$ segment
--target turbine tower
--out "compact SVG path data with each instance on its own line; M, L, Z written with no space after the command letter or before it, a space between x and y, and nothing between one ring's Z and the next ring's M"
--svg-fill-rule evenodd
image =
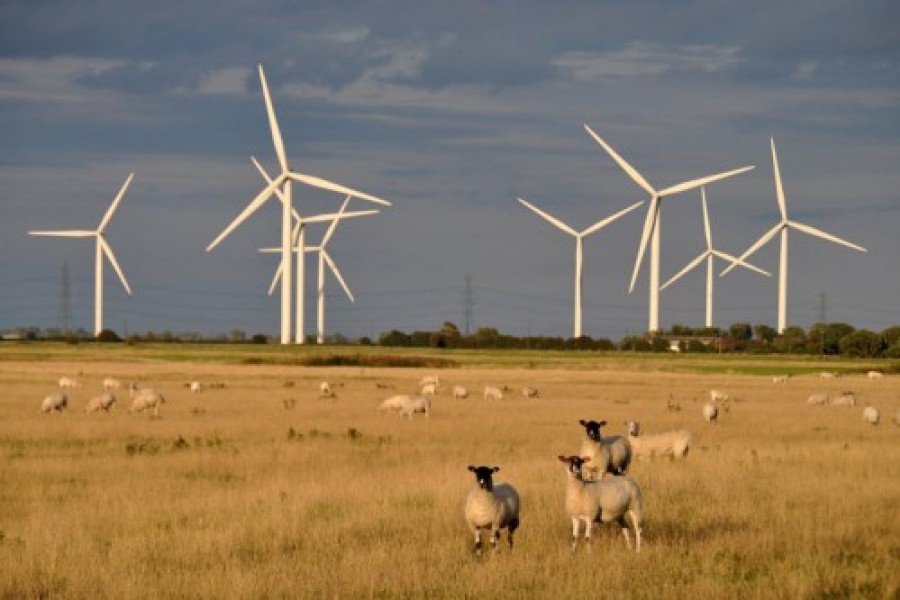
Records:
M788 263L788 229L795 229L806 234L839 244L861 252L868 252L864 248L818 229L789 219L785 199L775 145L774 138L770 138L776 194L781 216L780 222L763 235L740 256L738 260L743 260L747 258L781 232L780 249L778 307L778 325L777 330L779 334L783 333L787 325L787 285ZM720 275L725 275L735 267L738 262L733 262Z
M573 332L573 337L577 338L582 336L582 291L583 269L583 242L584 238L594 233L643 204L642 200L594 224L580 232L577 231L557 218L545 212L520 197L519 202L561 230L575 237L576 241L575 268L574 297Z
M29 231L29 235L44 236L82 238L94 237L96 241L95 258L95 303L94 336L99 335L103 328L103 256L105 255L114 268L127 293L131 295L131 290L110 246L103 235L104 231L117 207L123 198L135 174L131 173L126 179L112 203L105 214L96 230Z
M651 201L647 214L628 293L632 292L639 272L648 241L652 235L649 283L649 306L648 329L651 333L659 330L659 277L660 255L660 205L663 198L683 192L751 170L754 166L749 166L684 182L659 190L652 187L641 174L621 157L587 125L583 125L586 130L606 151L633 180L650 195Z
M292 253L292 183L297 182L321 189L352 196L386 206L391 206L390 202L315 176L304 174L289 167L283 140L269 91L263 68L260 64L258 68L274 147L281 170L280 174L273 179L268 179L267 185L250 203L219 235L207 248L208 253L268 200L276 191L282 202L281 252L284 272L282 284L281 303L281 329L280 336L282 344L289 344L291 337ZM301 318L296 333L297 343L305 342ZM302 259L298 264L298 281L302 286L304 277ZM303 305L303 298L301 293L297 299L297 312L302 315Z
M660 292L706 260L707 264L706 309L705 327L709 328L713 327L713 312L714 262L715 256L735 263L769 277L770 273L751 264L747 263L713 247L710 226L705 189L705 187L701 187L701 194L705 234L707 249L690 262L678 273L661 286Z

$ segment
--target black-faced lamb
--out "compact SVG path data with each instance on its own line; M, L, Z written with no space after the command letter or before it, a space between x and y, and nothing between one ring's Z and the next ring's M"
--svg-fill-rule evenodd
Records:
M584 538L588 548L591 548L593 525L614 521L620 526L628 548L632 548L628 527L629 521L635 533L635 551L640 552L641 543L642 499L640 488L632 478L627 476L606 477L600 480L587 480L584 476L584 464L590 461L590 457L568 456L559 455L559 459L566 467L567 481L565 506L572 523L572 552L577 549L582 522L584 526Z
M518 491L511 485L507 483L494 485L493 474L499 471L499 467L475 466L469 465L467 469L475 475L476 485L467 495L464 514L467 525L474 536L474 551L480 555L482 547L482 532L489 530L492 549L496 552L500 538L500 530L506 528L509 548L513 549L513 534L519 526L520 502Z
M591 465L587 470L589 479L601 479L607 472L616 475L625 475L631 463L632 453L630 444L624 436L610 436L606 437L602 435L601 428L606 425L606 421L582 420L578 422L584 427L585 433L580 452L580 456L590 458Z
M626 433L634 458L651 458L658 455L671 457L676 460L686 458L692 443L692 434L685 429L677 429L655 434L643 434L639 422L629 420L626 424Z

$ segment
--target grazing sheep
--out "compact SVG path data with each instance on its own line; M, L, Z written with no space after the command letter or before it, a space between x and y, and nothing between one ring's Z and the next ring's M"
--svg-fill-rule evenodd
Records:
M725 403L730 401L730 396L726 393L719 390L712 390L709 392L710 400L711 402L716 403L720 402Z
M155 416L159 416L160 406L165 403L165 398L158 392L150 388L146 388L138 389L133 382L128 390L132 401L130 412L143 412L152 408Z
M572 551L576 551L582 522L585 526L584 538L589 550L591 546L593 525L614 521L618 523L626 540L627 548L632 548L628 527L629 520L635 534L635 551L639 552L641 544L642 496L637 484L632 478L625 476L614 476L595 481L584 479L583 464L590 461L590 457L566 456L559 455L558 459L566 465L567 481L565 506L572 523Z
M468 465L468 470L475 475L476 485L467 495L464 514L466 522L474 536L474 551L480 556L482 545L482 531L490 529L490 542L494 552L498 551L501 529L506 528L509 548L513 549L513 534L519 526L520 499L517 490L508 483L493 485L493 474L499 471L499 467L477 466Z
M63 376L58 380L58 384L60 388L76 388L80 387L78 381L74 378Z
M437 392L437 385L433 383L429 383L422 386L420 390L420 395L424 396L429 395L427 396L435 397Z
M665 455L677 460L686 457L690 449L692 441L692 436L690 432L684 429L678 429L656 434L642 434L640 424L636 421L626 421L627 438L635 458L651 458L656 455Z
M121 382L118 380L111 377L105 377L102 382L103 388L107 391L117 390L121 388Z
M100 395L92 397L89 401L85 409L85 413L91 413L99 411L108 412L116 400L114 395L108 392L107 392Z
M192 393L199 393L202 389L203 388L202 384L198 381L193 381L189 383L189 388Z
M779 384L782 383L786 383L787 381L790 377L789 373L788 375L784 375L774 376L772 379L773 383Z
M807 400L807 404L812 405L818 406L822 406L828 404L829 400L828 395L824 393L816 393L809 396Z
M856 407L856 399L854 394L850 391L844 391L841 395L832 397L830 399L830 404L834 406L845 406Z
M436 389L439 388L440 384L439 377L434 375L430 375L424 377L420 379L419 383L419 387L421 388L427 385L434 385Z
M322 381L319 385L319 390L320 396L329 396L331 393L331 389L330 384L326 381Z
M585 428L585 434L579 456L591 458L592 466L588 469L589 479L601 479L607 472L616 475L624 475L628 470L632 458L631 445L624 436L616 436L602 437L601 428L606 425L606 421L593 421L579 420L580 424Z
M400 411L412 401L409 395L395 395L384 400L378 407L377 412Z
M862 415L864 420L868 423L872 425L877 425L880 420L880 414L877 408L872 406L868 406L864 408Z
M872 370L867 372L867 378L871 380L879 380L884 378L884 374L880 371L876 371Z
M431 405L431 401L429 398L422 396L416 396L409 399L409 401L400 409L399 414L410 418L417 413L421 413L430 418Z
M538 389L530 386L525 386L522 391L523 396L526 398L539 398L539 393Z
M468 397L469 393L468 389L466 387L459 385L454 385L452 389L452 395L454 399L464 399Z
M713 402L705 403L702 409L702 413L705 420L711 423L716 424L717 422L719 411L718 405Z
M60 412L67 407L68 400L66 394L62 393L54 393L45 397L42 403L40 410L43 413L56 412Z
M485 400L500 400L504 397L501 389L491 386L485 386L483 394Z

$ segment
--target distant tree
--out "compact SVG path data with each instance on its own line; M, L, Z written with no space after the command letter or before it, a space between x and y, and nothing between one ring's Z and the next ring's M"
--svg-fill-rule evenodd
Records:
M804 330L795 326L785 327L783 332L774 339L773 346L777 352L786 353L796 353L802 351L806 346L806 334Z
M401 347L410 346L410 336L398 330L394 329L383 333L379 336L379 345L391 347Z
M694 331L691 327L684 325L676 324L671 326L671 334L675 336L687 336L694 335Z
M885 358L900 359L900 338L891 345L887 347L883 354Z
M246 341L246 334L243 329L237 328L233 328L228 335L228 341L235 343L241 343Z
M755 341L759 343L771 344L774 340L778 332L771 326L764 324L758 324L753 327Z
M687 342L686 347L682 350L685 350L690 353L704 353L710 351L710 347L698 340L692 339Z
M111 329L102 329L98 334L96 339L100 342L120 342L122 341L116 332Z
M268 344L268 338L266 334L258 333L252 336L251 341L254 344Z
M810 353L819 353L829 355L836 355L840 353L839 344L840 339L853 332L855 328L848 324L844 323L816 323L810 329L807 336L807 342Z
M370 346L374 343L373 342L371 338L367 336L363 336L361 338L360 336L358 343L361 345L366 346Z
M651 351L651 345L645 336L625 336L619 343L619 349L623 351Z
M885 348L883 336L867 330L857 330L841 338L839 344L841 353L852 357L861 358L871 358L880 356Z
M887 346L890 347L894 346L900 339L900 326L894 326L888 328L881 332L881 334Z
M749 323L739 322L731 325L728 330L728 334L729 338L737 342L744 343L749 341L752 337L752 327Z

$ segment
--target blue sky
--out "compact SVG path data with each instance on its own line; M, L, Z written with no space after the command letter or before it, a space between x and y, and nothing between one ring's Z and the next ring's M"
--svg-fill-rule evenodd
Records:
M277 165L255 66L264 65L292 166L393 201L393 208L339 226L329 248L356 297L354 305L328 280L327 330L353 336L438 328L445 319L462 324L465 277L470 274L474 292L473 326L491 326L516 334L568 335L571 330L574 241L517 203L520 195L579 229L646 197L581 127L588 123L656 187L750 164L757 169L708 188L715 246L736 255L778 221L768 138L775 136L790 217L867 247L866 255L799 234L791 236L788 323L806 327L818 320L824 303L826 319L878 330L900 322L900 6L891 1L752 3L710 1L662 2L153 2L106 1L5 1L0 13L0 329L21 325L54 326L59 315L61 264L69 262L74 324L90 330L93 311L93 246L87 241L29 237L28 229L94 228L130 171L136 178L106 233L135 293L129 297L106 268L106 322L115 330L278 332L279 299L266 294L277 259L255 251L278 240L280 215L273 201L210 253L204 249L263 186L249 155L274 172ZM584 332L616 339L647 328L646 264L633 294L627 294L644 215L639 209L585 242ZM777 280L737 271L716 280L716 324L776 322ZM699 191L666 199L662 209L662 279L667 279L704 248ZM661 294L661 326L703 324L705 274L698 270ZM294 194L308 212L338 208L342 198L303 188ZM754 256L754 263L775 273L779 250L774 242ZM309 277L307 330L314 330L313 279Z

